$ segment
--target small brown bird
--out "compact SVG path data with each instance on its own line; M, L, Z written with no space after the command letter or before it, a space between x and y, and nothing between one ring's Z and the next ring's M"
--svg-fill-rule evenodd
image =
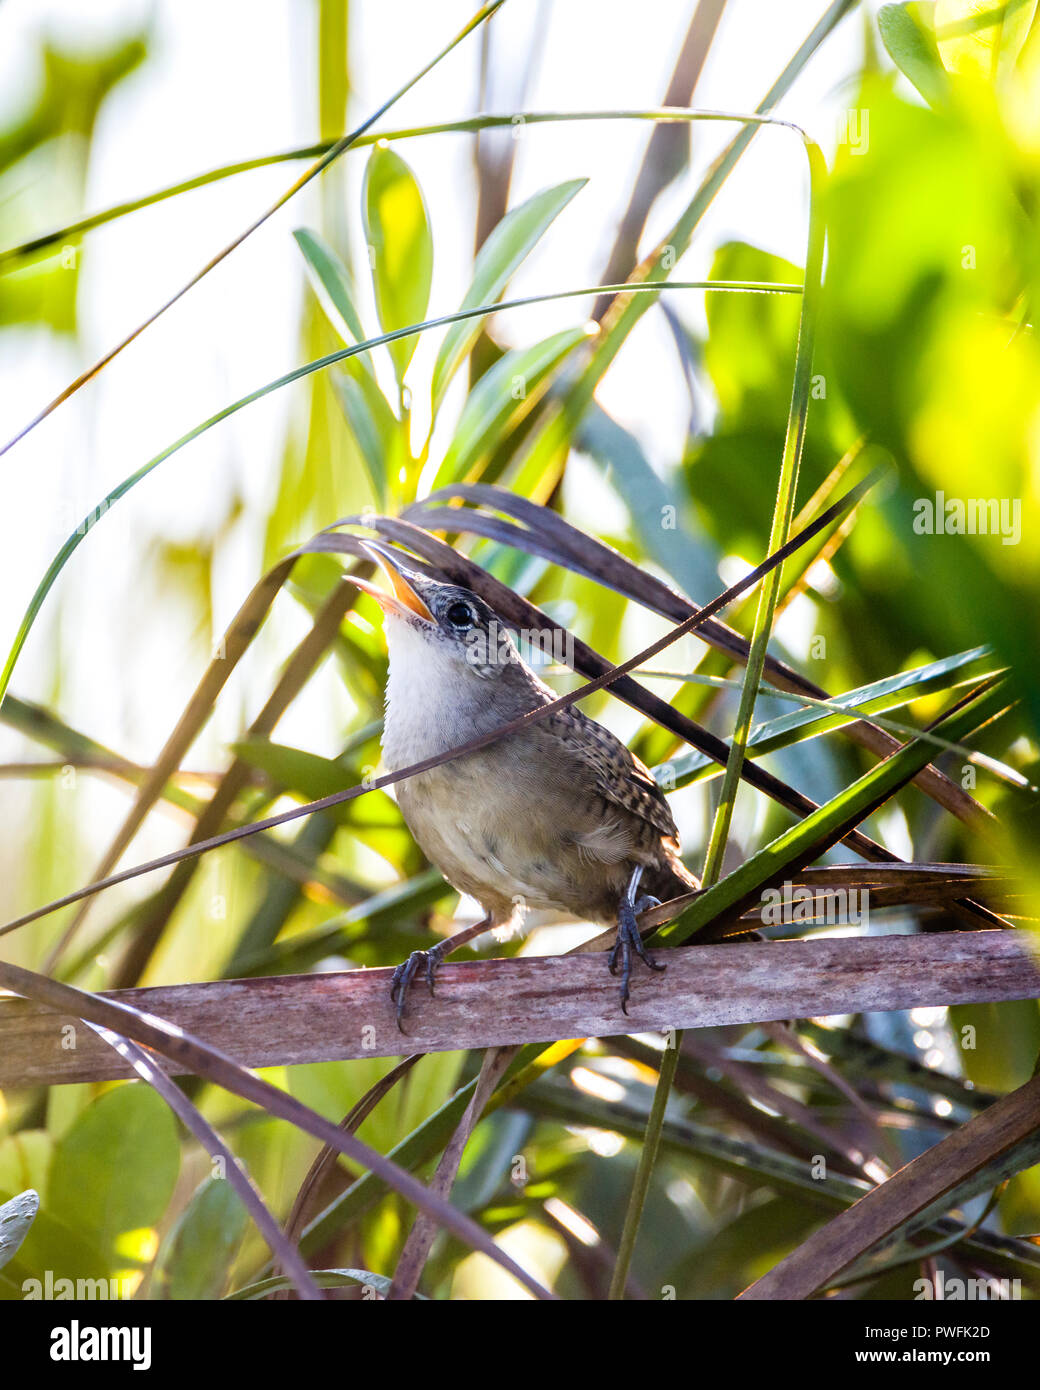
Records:
M422 966L432 994L434 974L443 957L477 934L512 921L524 908L565 910L580 919L617 925L617 939L608 961L612 975L621 967L621 1004L626 1014L633 951L653 970L665 969L644 947L635 921L640 910L700 886L680 859L677 830L666 799L646 766L614 735L572 705L472 753L395 784L397 803L419 846L455 888L476 898L487 915L482 922L408 958L395 972L391 993L400 1026L408 986ZM524 663L493 610L469 589L431 579L405 566L394 549L365 543L390 583L392 593L350 576L382 606L390 661L382 748L387 768L395 770L451 749L556 698L553 691Z

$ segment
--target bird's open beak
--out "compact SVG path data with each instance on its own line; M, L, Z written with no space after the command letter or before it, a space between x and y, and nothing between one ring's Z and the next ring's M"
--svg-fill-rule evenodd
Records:
M434 622L433 616L426 604L406 577L410 572L404 569L391 550L370 542L361 542L362 549L378 566L391 586L391 593L385 591L369 581L352 574L343 577L373 597L385 612L401 615L409 612L429 622Z

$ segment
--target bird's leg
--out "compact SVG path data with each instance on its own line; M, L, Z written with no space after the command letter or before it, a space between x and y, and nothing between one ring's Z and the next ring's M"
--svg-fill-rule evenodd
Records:
M645 949L637 922L637 914L648 907L658 905L658 900L645 894L637 900L636 895L643 871L643 865L637 865L634 869L618 908L617 938L610 955L608 963L611 974L616 974L619 960L621 967L621 1009L627 1016L632 950L652 970L662 972L668 967L658 961Z
M437 969L445 958L467 942L483 934L496 924L493 914L489 914L478 922L461 930L426 950L418 950L411 953L407 960L396 967L392 978L390 994L391 1001L396 1004L396 1017L399 1030L404 1033L402 1022L406 994L411 983L421 966L425 966L425 975L430 995L434 995L434 978Z

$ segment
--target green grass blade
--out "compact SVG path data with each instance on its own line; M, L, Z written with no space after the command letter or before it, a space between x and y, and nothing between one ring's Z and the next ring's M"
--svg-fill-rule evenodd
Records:
M580 178L540 191L506 214L490 234L476 257L473 279L460 307L466 309L495 300L504 289L512 275L563 209L586 183L588 179ZM459 321L446 334L435 363L432 387L433 415L437 412L452 377L469 352L481 330L481 324Z
M373 348L459 321L537 303L594 295L615 287L592 286L481 306L405 327L339 350L294 369L235 401L209 417L152 458L110 491L85 517L64 543L51 562L33 595L17 631L0 676L0 701L4 698L19 656L46 598L61 572L82 541L113 505L162 463L217 424L272 392ZM696 281L629 287L656 294L663 289L697 289L719 291L801 293L801 286L763 286L755 284Z
M767 685L759 686L762 695L807 706L762 724L752 730L747 744L759 757L838 729L865 716L892 732L905 737L923 737L942 747L955 747L937 736L898 722L875 717L882 712L908 704L928 693L951 691L969 680L976 682L997 672L963 673L963 669L990 655L990 648L982 646L865 685L828 700L819 700ZM695 750L679 756L661 767L661 781L676 789L720 774L719 766ZM742 689L742 682L715 677L642 671L642 677L672 678L705 684L718 689ZM949 677L962 670L961 679L950 684Z
M623 1300L646 1200L660 1144L667 1103L674 1079L683 1037L682 1030L676 1032L669 1045L664 1051L649 1118L646 1127L636 1174L633 1185L608 1294L610 1300Z
M347 343L358 343L366 338L356 309L348 271L335 251L316 233L305 228L297 228L293 235L305 259L309 279L323 309L335 329Z
M878 13L878 31L890 58L930 105L941 105L948 100L952 92L952 83L940 57L934 33L923 21L920 5L900 3L883 5Z
M0 251L0 274L20 261L40 255L54 247L61 247L87 232L164 201L237 175L285 163L324 157L340 144L343 136L218 167L137 198L127 200ZM698 120L739 120L736 114L675 107L662 107L633 110L625 109L548 112L526 111L507 114L488 113L458 120L398 128L376 133L355 134L349 149L368 148L380 142L390 143L440 134L475 133L490 129L515 128L521 122L525 125L584 122L647 121L658 123L682 123Z
M426 314L432 280L433 246L427 207L420 187L408 164L393 151L381 145L373 151L366 168L362 192L362 210L379 321L385 333L419 322ZM418 341L411 335L393 339L388 345L399 386L402 382Z
M772 554L786 543L794 515L799 468L807 423L815 331L821 297L825 230L821 207L821 182L825 169L822 153L814 143L806 141L810 172L810 204L805 283L797 343L792 394L774 512L767 552ZM772 571L760 591L738 712L722 787L706 855L703 881L708 888L716 882L721 868L738 789L781 582L780 569Z

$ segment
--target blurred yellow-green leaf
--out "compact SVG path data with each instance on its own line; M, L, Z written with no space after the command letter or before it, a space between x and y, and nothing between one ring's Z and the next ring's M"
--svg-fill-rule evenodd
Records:
M425 200L418 183L407 163L390 148L380 146L373 150L366 167L362 197L365 234L368 246L378 315L383 332L390 332L424 320L433 276L433 246ZM399 384L401 383L418 341L413 335L388 345Z

